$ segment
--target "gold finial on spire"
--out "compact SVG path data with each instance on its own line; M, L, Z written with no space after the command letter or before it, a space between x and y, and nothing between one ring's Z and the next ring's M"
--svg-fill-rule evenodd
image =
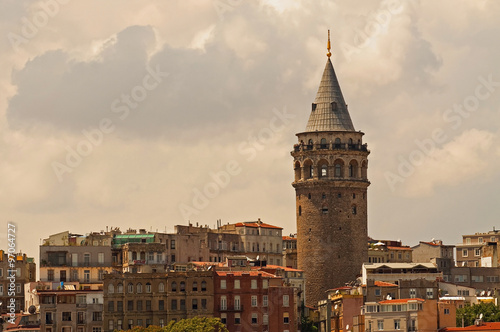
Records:
M328 30L328 37L327 48L328 52L327 55L330 59L331 54L330 49L331 51L330 36L330 30Z

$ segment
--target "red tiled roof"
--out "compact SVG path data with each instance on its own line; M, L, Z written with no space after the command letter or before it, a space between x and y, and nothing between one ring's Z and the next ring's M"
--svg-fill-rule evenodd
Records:
M432 242L426 242L422 241L419 243L422 243L433 246L438 246L440 245Z
M399 287L395 284L386 282L379 281L375 281L374 284L375 286L380 287Z
M296 237L284 236L281 238L284 240L288 240L297 241L297 238Z
M465 327L449 327L439 330L442 331L493 331L500 331L500 322L486 322L479 326L473 325Z
M404 303L413 302L411 301L425 302L425 300L420 298L412 298L408 299L399 299L387 300L379 301L379 304L391 304Z
M251 227L256 228L260 227L263 228L280 229L280 230L284 228L268 224L261 222L262 223L256 222L248 222L240 223L242 222L234 224L237 227Z
M216 271L216 274L221 277L225 277L229 274L240 277L244 275L248 275L253 277L257 277L259 274L263 277L270 278L280 278L270 273L263 271Z
M387 246L388 249L395 250L412 250L409 246L393 247L395 246Z
M275 265L269 265L269 264L264 267L261 267L261 269L266 269L266 268L274 270L281 269L285 271L298 272L303 272L303 270L295 269L288 267L279 266Z

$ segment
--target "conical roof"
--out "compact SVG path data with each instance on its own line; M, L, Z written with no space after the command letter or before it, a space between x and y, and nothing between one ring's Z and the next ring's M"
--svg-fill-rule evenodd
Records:
M307 125L306 132L319 131L353 131L355 130L349 114L332 64L330 58L328 58L323 74L322 78L312 109Z

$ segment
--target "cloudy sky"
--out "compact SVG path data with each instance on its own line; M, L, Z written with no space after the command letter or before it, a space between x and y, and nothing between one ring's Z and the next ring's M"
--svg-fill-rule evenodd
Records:
M356 130L362 130L371 152L369 159L369 235L379 239L400 239L409 246L421 240L442 239L448 244L460 243L462 234L487 231L499 226L500 157L499 141L500 111L500 2L484 0L398 1L347 0L325 1L275 0L177 0L173 1L101 0L4 0L0 2L0 156L0 205L3 223L0 242L5 246L8 220L17 223L17 248L37 258L40 239L63 230L79 233L102 230L107 226L172 231L175 224L197 223L215 226L217 218L229 222L261 219L284 228L284 234L295 232L295 207L291 150L296 140L295 134L304 130L326 60L326 30L332 29L332 59Z

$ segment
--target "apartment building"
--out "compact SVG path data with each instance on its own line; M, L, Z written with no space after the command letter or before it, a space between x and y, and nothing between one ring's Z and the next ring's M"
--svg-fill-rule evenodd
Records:
M103 320L103 290L77 290L73 289L43 290L39 289L37 292L39 297L40 309L40 332L101 332Z
M413 253L413 263L427 263L429 262L435 264L438 270L443 273L444 280L451 281L450 273L450 269L455 266L454 252L455 246L453 245L444 245L442 241L433 239L431 242L420 241L418 245L412 247Z
M296 234L290 234L290 236L284 236L282 237L283 241L283 266L289 267L290 268L297 269L297 241Z
M335 331L335 332L351 330L355 321L360 317L362 308L364 303L361 288L349 286L343 286L345 287L336 288L328 291L327 299L323 300L318 303L319 319L319 331L326 332Z
M373 239L369 241L368 250L368 263L408 263L412 262L412 249L408 246L403 246L401 241L383 240L373 240Z
M219 317L230 331L297 331L297 307L294 301L294 287L282 286L282 278L263 271L251 270L247 271L216 271L214 281L214 290L215 294L214 301L214 316Z
M25 254L19 253L15 253L11 257L14 261L12 267L10 262L8 253L0 249L0 315L8 312L7 304L8 306L11 298L15 298L15 310L17 313L28 310L24 302L25 295L24 284L35 281L36 275L36 265L33 258L29 257ZM14 288L10 287L13 282Z

